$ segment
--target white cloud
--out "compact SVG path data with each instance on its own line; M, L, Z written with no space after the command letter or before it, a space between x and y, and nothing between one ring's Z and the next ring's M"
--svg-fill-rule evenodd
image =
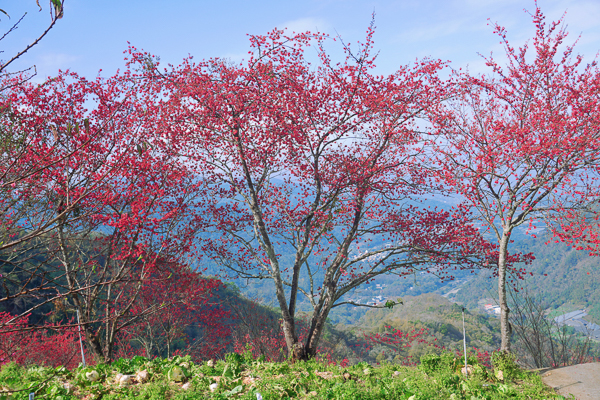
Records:
M330 28L330 24L323 19L319 18L312 18L302 18L289 21L283 23L278 25L279 29L287 28L288 32L293 32L300 33L308 31L315 32L327 32Z
M69 69L73 64L73 63L79 59L79 57L68 54L60 53L47 53L42 55L38 58L37 67L39 71L45 71L63 69Z
M233 63L237 64L241 62L249 57L248 53L244 53L227 53L219 57L224 58L229 60Z
M398 35L396 39L397 42L419 42L433 40L445 35L447 35L456 32L456 26L455 22L450 24L440 24L433 28L427 27L420 27L414 28L410 30L405 31Z

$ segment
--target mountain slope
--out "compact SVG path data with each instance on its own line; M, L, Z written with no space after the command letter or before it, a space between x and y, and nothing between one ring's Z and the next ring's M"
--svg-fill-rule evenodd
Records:
M523 281L510 277L519 292L517 294L521 296L525 294L533 296L548 307L555 309L559 307L566 312L585 307L594 323L600 322L600 259L590 256L584 251L579 251L561 243L554 243L544 244L550 239L546 234L539 238L523 237L512 245L512 251L533 252L536 258L526 269L530 274ZM462 285L460 290L456 295L455 300L464 303L470 308L476 308L479 300L486 298L497 298L497 280L488 273L481 273Z

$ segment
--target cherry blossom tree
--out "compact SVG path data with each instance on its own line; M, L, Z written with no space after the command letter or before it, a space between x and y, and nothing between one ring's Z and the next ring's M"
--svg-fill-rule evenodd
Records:
M78 341L77 333L73 327L65 329L59 324L46 324L43 330L29 331L28 316L20 318L15 321L13 316L5 312L0 312L0 322L13 321L7 324L2 323L0 330L0 366L12 362L22 365L45 365L55 367L64 366L70 369L75 368L81 361L80 345Z
M456 189L477 212L481 221L494 236L499 246L499 257L494 266L497 275L501 322L502 350L510 351L511 328L508 322L507 281L511 273L515 279L523 279L524 269L511 269L508 250L515 230L523 224L534 238L536 224L554 221L566 212L577 210L598 196L598 179L600 106L598 100L600 81L595 62L587 65L582 65L582 56L573 56L573 46L563 45L567 34L562 19L547 25L537 4L532 18L536 31L533 41L517 49L509 45L504 28L496 24L494 29L504 44L507 61L504 67L491 56L485 60L492 73L478 77L459 74L455 97L448 104L446 111L433 118L437 130L432 140L435 144L435 156L447 184Z
M88 81L71 73L63 73L41 85L20 84L5 92L2 101L4 132L8 132L0 175L2 179L0 230L3 239L0 245L0 306L8 307L16 319L36 311L49 304L60 305L70 318L78 310L87 342L96 358L106 361L111 360L118 333L145 315L160 310L159 305L150 305L142 312L138 309L135 315L132 310L146 279L163 263L183 262L195 257L191 240L197 227L190 215L196 184L184 166L143 136L154 124L144 105L136 99L136 84L127 73L110 78Z
M230 322L230 313L219 301L217 291L225 286L217 279L203 278L200 273L182 264L171 263L157 268L151 276L145 279L141 292L132 309L132 315L143 315L139 322L125 329L127 340L143 349L145 356L150 358L158 356L170 358L176 349L175 344L181 341L184 345L179 348L182 353L192 355L194 359L209 359L223 353L228 343L225 339L231 336ZM202 334L189 339L190 334L198 331ZM156 312L150 313L146 311L155 307L160 309Z
M69 74L64 74L42 85L36 86L22 83L19 77L8 78L16 84L7 84L12 89L4 91L2 101L2 121L3 142L0 166L1 190L0 204L2 211L0 218L0 250L2 273L2 291L0 295L0 305L14 308L15 301L26 299L13 313L23 316L61 297L52 295L55 288L54 282L65 274L50 273L50 266L57 255L56 232L58 227L80 222L93 214L94 209L81 207L83 200L97 195L99 186L115 173L119 158L109 151L101 152L104 148L99 142L103 141L110 149L110 139L101 137L106 134L105 123L114 116L114 110L103 116L97 127L86 118L82 100L95 90L102 91L100 86L77 79L69 84ZM92 147L96 153L95 159L90 151Z
M203 251L233 277L272 280L283 322L282 326L288 354L295 360L314 358L327 316L332 308L347 303L342 297L381 274L409 274L420 269L447 277L451 268L475 268L497 257L493 247L480 236L477 228L471 225L468 211L461 205L451 210L421 209L416 204L438 188L433 179L418 122L426 111L438 107L448 93L437 75L444 63L436 60L423 60L387 76L374 76L373 27L368 28L366 42L356 51L341 42L347 58L339 63L331 61L326 49L326 35L308 33L288 35L278 29L265 36L252 36L248 60L238 64L220 58L195 63L189 58L180 66L162 70L150 55L130 48L130 65L137 67L146 83L147 104L153 102L163 117L154 132L196 175L201 183L202 213L197 215L206 232L198 238ZM304 296L313 309L305 339L300 341L295 321L299 294ZM317 63L311 63L304 52L314 45Z

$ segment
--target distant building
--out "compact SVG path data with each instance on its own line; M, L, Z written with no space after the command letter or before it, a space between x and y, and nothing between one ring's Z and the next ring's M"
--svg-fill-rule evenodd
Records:
M367 304L377 305L378 303L382 303L384 299L383 300L383 296L379 295L371 299L371 302Z

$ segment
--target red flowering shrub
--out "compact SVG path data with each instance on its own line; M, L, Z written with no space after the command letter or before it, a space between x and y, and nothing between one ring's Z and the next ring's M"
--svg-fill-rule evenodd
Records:
M75 368L81 361L80 347L78 341L78 337L75 328L67 328L49 324L41 328L28 327L28 316L9 322L14 316L6 312L0 312L0 350L0 365L12 362L22 365L43 365L55 367L64 366L69 369Z

